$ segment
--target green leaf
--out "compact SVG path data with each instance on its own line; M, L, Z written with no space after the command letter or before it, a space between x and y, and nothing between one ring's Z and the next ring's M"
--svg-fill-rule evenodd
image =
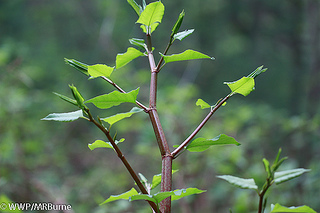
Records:
M161 182L161 174L156 174L158 175L154 175L152 181L152 188L150 189L153 189L158 186ZM172 174L176 173L178 170L172 170Z
M268 160L264 158L263 157L263 161L265 168L265 169L268 175L268 178L272 177L271 169L270 168L270 164Z
M257 190L258 188L258 187L255 183L254 179L245 179L229 175L220 175L222 176L217 176L218 178L226 180L228 182L233 185L243 189L252 189Z
M79 108L84 109L86 109L86 106L84 104L84 99L80 93L74 85L69 85L69 86L76 101Z
M202 192L206 192L206 190L202 190L195 188L188 188L186 189L182 189L176 190L174 191L174 195L172 195L171 199L172 201L180 199L186 196L197 194L204 193Z
M114 106L121 105L119 104L127 102L130 103L135 103L139 90L139 88L137 88L137 89L127 93L122 93L118 91L114 91L110 93L95 97L85 102L88 103L92 103L97 107L101 109L106 109L110 108Z
M287 207L281 206L281 205L277 203L278 204L272 205L271 206L272 211L270 213L282 212L281 213L287 212L291 212L308 213L316 213L316 211L315 211L311 208L305 205L304 206L294 207L295 206L291 207Z
M77 101L73 99L66 96L62 95L58 93L53 92L55 93L54 94L61 98L63 100L76 106L78 106Z
M148 4L146 7L140 15L140 16L136 23L139 23L145 26L145 31L147 34L151 34L161 22L164 14L164 6L161 1L159 1Z
M119 195L112 195L106 200L102 203L100 205L108 203L114 201L122 199L127 200L129 200L130 197L138 194L138 193L133 187L131 190Z
M143 11L142 7L133 0L127 0L127 1L135 11L136 12L139 17L142 11Z
M274 180L276 184L280 184L287 181L300 176L305 173L311 171L310 169L298 168L299 169L295 169L278 172L275 172L274 176Z
M144 51L148 50L147 49L147 45L145 43L144 39L143 39L131 38L133 39L129 39L129 42L133 45L137 46L138 48L143 50Z
M194 29L189 29L191 30L186 30L175 34L173 37L175 39L177 39L181 41L185 38L192 34L194 31Z
M183 19L185 15L184 9L179 15L178 19L175 24L173 28L172 27L172 32L171 36L174 36L178 31L179 30L182 23Z
M210 146L219 145L231 145L229 144L241 145L235 139L224 134L220 134L220 135L212 139L198 138L192 141L186 148L188 151L193 152L200 152L204 151L210 147Z
M88 148L89 147L91 151L97 148L109 148L114 149L111 143L110 142L106 142L101 140L96 140L94 143L90 144L88 144ZM115 143L117 144L123 142L124 142L125 139L123 138L121 139L119 140L121 141L116 140Z
M226 83L231 90L232 92L231 96L232 95L235 93L242 94L240 95L247 96L254 88L255 83L253 78L247 77L242 77L242 78L236 81L232 82L224 82L225 85Z
M89 75L93 78L104 76L105 77L110 78L111 75L114 69L114 67L110 67L106 65L102 64L98 64L94 65L88 66L88 71Z
M79 118L84 117L83 114L82 110L77 110L77 111L65 113L54 113L50 114L44 118L40 119L43 120L50 120L55 121L70 122L78 119Z
M141 182L142 180L143 185L144 184L148 183L148 181L144 175L140 173L137 174L139 175Z
M213 60L214 58L199 52L192 50L189 49L183 52L184 53L169 55L164 55L160 53L163 57L165 62L166 63L178 61L190 60L197 59L204 59L208 58Z
M116 68L118 69L124 66L130 62L131 61L140 56L143 56L144 54L138 50L134 48L130 47L127 50L127 52L122 54L118 54L116 58Z
M89 75L88 70L88 65L73 59L68 59L66 58L64 59L66 63L75 68L82 73L86 75Z
M201 107L201 109L210 108L212 107L206 102L201 99L198 99L196 103L196 105Z
M246 77L253 78L255 78L256 77L262 73L268 70L266 69L268 68L262 69L263 67L263 65L259 67Z
M133 108L129 111L131 112L123 113L119 113L115 115L105 118L101 119L102 120L110 124L111 127L114 123L115 123L125 118L131 117L131 115L132 115L139 112L143 111L144 110L136 107Z

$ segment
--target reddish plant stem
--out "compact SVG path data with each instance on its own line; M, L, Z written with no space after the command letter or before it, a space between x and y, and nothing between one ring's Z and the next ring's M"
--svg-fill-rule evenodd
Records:
M206 123L211 117L223 104L224 103L232 96L228 95L217 104L209 113L199 125L183 143L171 153L172 157L175 158L176 158L181 151L187 146L196 135L203 127Z
M145 194L149 194L144 186L141 182L137 175L125 157L113 139L110 134L108 130L94 119L91 114L89 110L87 109L86 111L89 117L89 121L90 121L93 123L105 134L109 141L112 145L115 151L122 162L133 179L142 193ZM158 213L159 212L157 206L154 202L148 201L149 204L154 211Z

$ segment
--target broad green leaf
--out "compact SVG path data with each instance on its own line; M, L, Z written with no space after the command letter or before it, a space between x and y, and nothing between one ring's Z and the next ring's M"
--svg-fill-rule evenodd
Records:
M127 1L135 11L136 12L139 17L142 11L143 11L142 7L133 0L127 0Z
M316 213L316 211L315 211L311 208L305 205L304 206L294 207L295 206L291 207L287 207L281 206L281 205L277 203L278 204L272 205L271 206L272 211L269 213L274 213L278 212L280 213L291 212L308 213Z
M202 190L195 188L186 188L188 189L184 189L176 190L174 191L174 195L172 195L171 199L172 201L180 199L186 196L197 194L199 194L205 192L206 192L206 190Z
M299 169L295 169L278 172L275 172L274 176L274 180L276 184L280 184L287 181L300 176L305 173L311 171L310 169L298 168Z
M158 186L161 182L161 174L156 174L158 175L154 175L152 181L152 188L150 189L153 189ZM178 170L172 170L172 174L176 173Z
M171 36L174 36L178 31L179 30L182 23L183 19L185 15L184 9L179 15L178 19L175 24L173 28L172 27L172 32Z
M131 115L132 115L139 112L143 111L144 110L136 107L133 108L129 111L131 112L123 113L119 113L115 115L105 118L101 119L102 120L110 124L111 127L114 123L115 123L125 118L131 117Z
M82 110L77 110L77 111L65 113L54 113L50 114L44 118L40 119L43 120L50 120L55 121L70 122L78 119L79 118L84 117L83 114Z
M200 152L204 151L210 147L210 146L219 145L228 145L232 144L237 145L237 146L241 144L239 143L233 138L224 134L220 134L220 135L212 139L198 138L192 141L186 148L188 151L193 152Z
M175 34L173 37L175 39L177 39L181 41L185 38L190 35L194 32L194 29L189 29L191 30L186 30Z
M242 78L236 81L232 82L224 82L225 85L226 83L231 90L233 95L235 93L236 93L240 94L244 96L247 96L254 88L255 83L253 78L247 77L242 77Z
M148 50L147 49L147 45L145 43L144 39L143 39L131 38L133 39L129 39L129 41L131 44L136 46L144 51Z
M66 96L62 95L58 93L53 92L55 93L54 94L61 98L63 100L76 106L78 106L77 101L73 99Z
M121 105L119 104L127 102L130 103L135 103L139 90L139 88L137 88L137 89L127 93L122 93L118 91L114 91L110 93L95 97L85 102L88 103L92 103L97 107L101 109L106 109L110 108L114 106Z
M183 52L184 53L169 55L164 55L160 53L163 57L165 62L166 63L178 61L190 60L197 59L207 59L205 58L211 59L213 60L214 58L199 52L192 50L189 49Z
M114 201L122 199L127 200L129 200L130 197L134 195L137 195L138 193L133 187L131 190L119 195L112 195L106 200L102 203L100 205Z
M265 168L265 169L268 175L268 178L272 177L271 169L270 168L270 164L268 160L264 158L263 157L263 161Z
M89 147L91 151L97 148L109 148L114 149L111 143L110 142L106 142L101 140L96 140L94 143L90 144L88 144L88 148ZM125 139L123 138L121 139L119 140L121 141L116 140L115 143L117 144L123 142L124 142Z
M124 66L130 62L131 61L140 56L143 56L144 54L138 50L134 48L130 47L127 50L127 52L122 54L118 54L116 58L116 68L118 69Z
M66 58L64 59L66 63L75 68L82 73L86 75L89 75L88 70L88 65L73 59L68 59Z
M85 109L86 108L84 104L84 99L80 93L74 85L69 85L69 86L76 101L79 108L80 107L81 109Z
M255 183L254 179L245 179L229 175L220 175L222 176L217 176L218 178L226 180L228 182L233 185L243 189L252 189L257 190L258 188L258 187Z
M111 75L114 69L114 67L110 67L106 65L102 64L98 64L94 65L88 66L88 71L89 75L93 78L104 76L105 77L110 78Z
M151 34L155 29L156 28L151 25L158 26L160 22L161 23L164 13L165 8L161 1L159 1L148 4L146 7L140 15L140 16L136 23L139 23L143 25L147 28L146 31L147 34Z
M262 69L263 67L263 65L259 67L246 77L253 78L255 78L256 77L262 73L268 70L266 69L268 68Z
M210 108L212 107L206 102L201 99L198 99L196 103L196 105L201 107L201 109Z

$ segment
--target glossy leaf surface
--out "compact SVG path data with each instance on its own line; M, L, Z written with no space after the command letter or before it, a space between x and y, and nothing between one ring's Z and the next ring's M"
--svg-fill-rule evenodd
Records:
M287 181L300 176L305 173L311 171L310 169L298 168L299 169L295 169L278 172L275 172L274 176L274 180L276 184L279 184Z
M194 29L190 29L188 30L187 30L174 34L173 38L176 39L180 40L181 41L185 38L192 34L194 31Z
M255 183L254 179L246 179L233 176L229 175L223 175L219 176L216 176L219 178L225 180L231 184L240 188L247 189L252 189L257 190L258 188L258 187Z
M77 110L77 111L65 113L54 113L50 114L44 118L40 119L43 120L50 120L55 121L70 122L78 119L79 118L84 117L83 114L82 110Z

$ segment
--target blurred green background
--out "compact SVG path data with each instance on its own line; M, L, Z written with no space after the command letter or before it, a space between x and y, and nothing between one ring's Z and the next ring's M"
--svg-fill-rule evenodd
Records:
M268 197L269 204L277 202L286 206L306 204L316 210L320 210L319 194L320 190L320 91L320 38L320 2L316 0L285 0L279 1L243 0L204 0L200 1L182 0L163 0L166 10L162 23L152 35L156 60L160 59L157 52L163 52L173 25L183 8L186 14L181 30L194 28L195 32L182 42L176 41L168 54L179 53L190 48L215 57L216 61L206 60L174 63L166 65L159 75L158 110L170 147L183 141L203 119L207 112L195 106L196 99L201 98L213 105L219 98L223 97L230 91L222 82L236 80L262 65L270 69L256 80L256 90L247 97L236 96L229 101L227 105L218 111L198 136L212 138L222 133L232 136L243 145L236 147L231 146L215 147L203 153L184 153L174 162L174 168L180 171L174 175L173 188L195 187L209 190L205 193L173 202L173 212L229 212L229 208L238 213L256 212L258 200L254 192L238 189L214 176L228 174L246 178L255 177L258 183L262 181L265 175L262 162L263 157L273 160L279 148L283 148L283 156L289 157L281 169L310 168L311 172L287 183L272 187ZM88 64L104 63L114 67L116 54L125 52L129 45L128 38L145 38L136 22L137 16L126 1L104 0L81 1L45 0L0 0L0 184L0 195L16 202L46 202L71 204L74 212L112 213L123 212L150 212L148 205L144 201L126 202L116 202L101 206L97 205L111 195L119 194L128 190L133 186L132 180L113 151L103 149L90 151L87 145L97 139L104 139L103 135L89 123L82 120L70 123L39 121L49 113L75 111L74 107L62 101L51 92L56 92L70 96L69 84L75 84L86 99L113 91L113 87L100 79L91 80L65 64L64 57L73 58ZM142 173L150 180L153 175L161 172L161 159L147 114L141 113L115 125L119 138L127 138L120 147L136 171ZM140 58L114 73L113 80L127 91L140 87L139 100L148 105L149 73L147 58ZM134 106L126 105L100 112L90 105L95 114L105 117L117 112L128 112Z

